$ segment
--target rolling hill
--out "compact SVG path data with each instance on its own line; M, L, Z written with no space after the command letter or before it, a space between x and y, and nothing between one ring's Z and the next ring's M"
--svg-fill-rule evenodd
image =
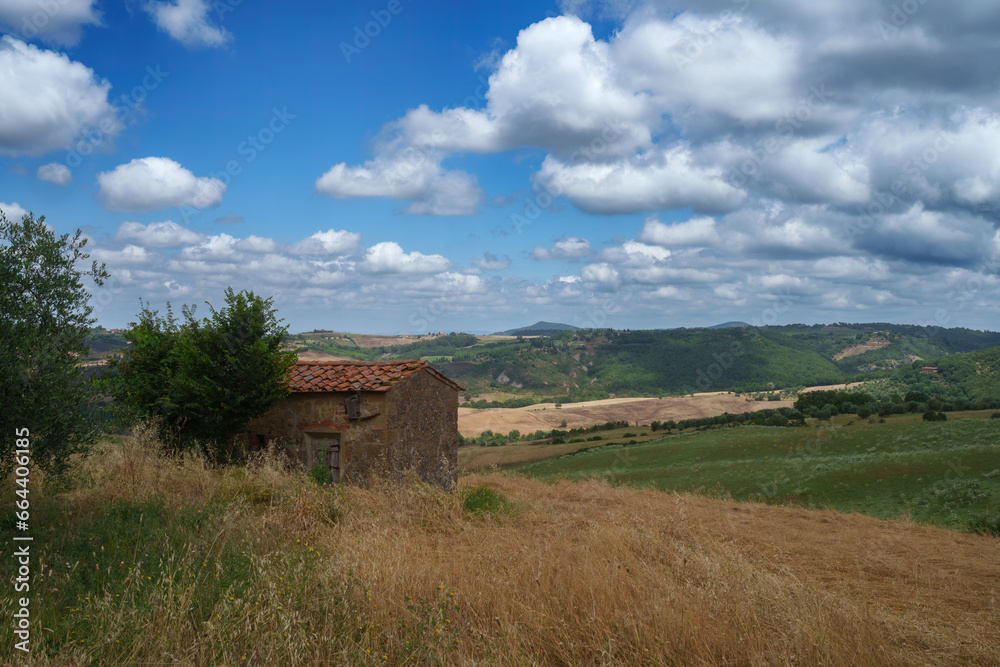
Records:
M355 359L425 358L468 388L467 397L498 394L523 406L544 399L573 401L603 399L615 396L661 396L713 391L753 392L876 379L885 391L908 391L910 387L948 397L977 398L999 390L1000 333L957 328L947 329L885 323L774 326L759 328L737 326L660 330L594 330L543 321L501 334L528 336L517 340L457 333L427 337L366 337L362 345L358 334L299 334L291 337L301 352ZM110 353L105 335L97 335L95 348ZM938 366L937 374L921 374L922 366Z
M549 336L558 335L566 331L575 331L581 329L572 325L540 321L528 326L511 329L493 334L493 335L516 336Z

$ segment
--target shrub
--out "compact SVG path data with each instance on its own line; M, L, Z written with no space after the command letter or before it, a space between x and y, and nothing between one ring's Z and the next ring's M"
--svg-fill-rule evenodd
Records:
M515 505L510 501L499 491L484 484L481 484L463 493L463 510L470 514L511 514Z
M1000 412L995 412L991 414L991 419L1000 419Z
M947 419L946 413L932 410L929 410L923 413L922 419L925 421L946 421Z
M123 336L129 344L121 358L112 359L102 381L104 390L113 397L121 412L120 418L127 423L137 416L146 419L161 417L161 436L182 447L203 446L213 463L226 463L243 460L246 454L239 435L249 421L264 414L274 402L289 395L285 372L295 363L297 353L283 348L287 327L281 325L271 298L265 299L249 291L236 292L228 287L225 291L225 306L218 311L209 304L211 318L195 319L195 308L183 307L185 323L178 322L169 307L164 318L144 304L138 320Z
M1000 516L992 516L986 514L972 518L968 524L968 528L971 532L996 536L1000 537Z
M315 480L317 484L322 485L329 483L332 469L320 460L309 469L309 474L311 478Z

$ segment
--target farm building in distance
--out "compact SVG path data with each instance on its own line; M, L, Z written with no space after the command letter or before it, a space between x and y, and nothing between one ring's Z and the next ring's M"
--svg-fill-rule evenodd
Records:
M331 468L333 480L365 483L376 477L402 475L411 470L427 483L450 489L457 482L458 394L464 388L422 360L397 361L350 361L300 362L291 369L289 379L291 394L274 405L266 414L250 423L247 430L252 445L260 446L272 440L284 445L287 451L309 467L322 462Z

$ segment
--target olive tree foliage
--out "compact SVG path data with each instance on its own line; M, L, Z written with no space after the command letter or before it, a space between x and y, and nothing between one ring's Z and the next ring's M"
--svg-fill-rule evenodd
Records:
M164 442L176 449L201 447L214 463L238 462L245 454L239 437L249 421L264 414L274 402L288 395L287 371L296 361L296 352L282 348L288 329L277 318L272 299L264 299L249 291L236 293L229 287L225 293L225 305L217 310L209 304L210 317L196 319L194 308L182 307L183 323L176 320L169 305L165 317L143 304L137 320L124 336L129 343L121 358L111 361L103 385L114 398L120 415L125 421L154 418L159 421Z
M95 320L84 283L88 277L99 287L109 275L104 265L92 262L89 271L79 268L90 256L82 250L88 244L79 229L71 238L69 234L57 235L44 221L44 216L35 219L33 213L25 214L19 222L10 221L0 211L0 434L0 473L8 473L14 460L15 429L28 429L32 461L50 473L59 474L65 470L72 454L85 452L99 431L93 418L95 398L91 385L78 361L89 353L88 333Z

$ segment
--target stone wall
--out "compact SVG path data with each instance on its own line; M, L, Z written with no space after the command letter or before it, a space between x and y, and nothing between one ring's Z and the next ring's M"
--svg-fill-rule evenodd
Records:
M450 489L457 481L457 439L458 391L434 378L430 373L420 372L394 387L388 394L387 408L388 426L391 443L389 468L396 471L414 470L425 482Z

